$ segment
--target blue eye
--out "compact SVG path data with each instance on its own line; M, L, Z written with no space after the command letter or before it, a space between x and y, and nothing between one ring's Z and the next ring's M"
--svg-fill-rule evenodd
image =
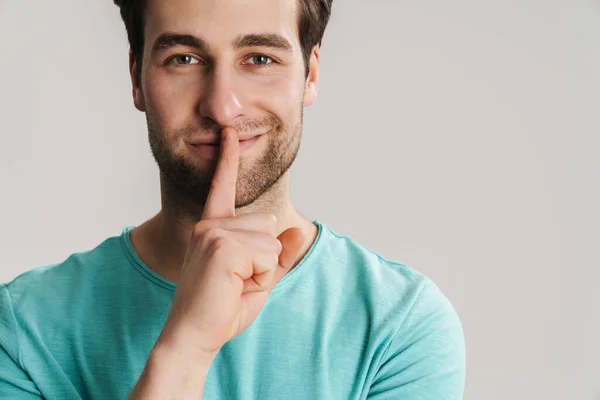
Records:
M249 60L253 60L252 64L261 66L270 64L270 63L274 62L273 59L267 56L263 55L257 55L250 57Z
M198 64L199 60L194 57L190 55L184 55L179 55L174 57L172 60L175 60L177 65L189 65Z

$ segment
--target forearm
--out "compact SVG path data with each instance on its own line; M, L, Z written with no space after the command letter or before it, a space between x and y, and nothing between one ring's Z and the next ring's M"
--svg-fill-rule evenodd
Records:
M180 399L184 400L191 399L197 400L202 399L204 387L210 366L214 358L215 354L196 354L180 346L175 346L164 343L157 342L150 355L143 371L129 398L130 400L147 399L158 399L163 400Z

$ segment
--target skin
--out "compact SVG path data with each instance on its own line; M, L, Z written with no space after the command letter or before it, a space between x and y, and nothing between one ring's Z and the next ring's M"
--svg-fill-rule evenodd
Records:
M270 293L277 283L286 275L294 264L304 240L302 229L291 227L275 237L277 221L272 214L249 213L242 216L235 216L235 205L239 158L238 132L229 127L223 130L224 135L220 149L220 156L201 221L195 225L182 269L182 282L177 288L166 323L150 355L143 371L129 399L193 399L202 398L209 369L217 354L225 343L245 330L256 318L264 306Z
M136 78L137 61L130 53L130 73L135 107L146 114L151 148L160 170L161 209L158 214L130 232L132 243L137 253L147 266L170 281L178 282L194 226L201 220L219 157L218 146L212 154L198 152L189 143L193 140L216 137L220 140L224 127L233 127L240 136L265 132L249 150L240 153L234 204L236 217L256 212L273 214L277 218L276 236L292 227L300 229L305 239L293 268L304 256L316 238L317 230L314 224L296 211L289 199L289 169L300 146L303 108L314 103L318 89L320 51L317 46L311 51L309 71L305 70L298 34L297 0L175 0L168 2L149 0L144 33L145 40L141 79ZM263 45L239 48L233 43L244 34L276 34L291 46L286 50ZM155 41L168 31L201 38L207 48L178 44L173 47L154 49Z
M175 0L168 2L150 0L148 5L141 79L137 80L137 61L130 54L130 69L135 107L146 113L151 148L160 170L162 209L156 216L132 231L131 239L138 255L150 268L178 285L166 323L130 398L201 398L209 368L221 347L248 327L261 311L271 290L304 256L316 237L317 228L292 207L289 197L289 170L298 150L301 136L303 107L313 103L318 85L319 50L315 46L310 57L310 69L305 71L298 38L296 0ZM201 38L203 47L189 41L172 46L155 46L167 31ZM219 138L219 147L210 152L198 152L189 142L208 138ZM262 133L250 149L241 152L240 136L249 136ZM263 35L258 44L256 37L240 42L239 38L249 34ZM273 35L277 35L279 46L273 47Z

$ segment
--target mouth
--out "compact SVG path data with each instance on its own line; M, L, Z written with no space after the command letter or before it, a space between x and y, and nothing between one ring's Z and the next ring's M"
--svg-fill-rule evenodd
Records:
M196 152L204 156L210 158L214 158L219 156L220 142L211 142L209 143L203 143L189 144L190 147ZM248 152L254 147L256 143L260 141L265 134L259 134L239 141L239 145L240 155L244 154Z
M193 146L201 146L203 145L220 147L220 142L216 141L211 141L213 142L199 143L192 143ZM240 145L241 144L247 142L251 141L249 140L254 140L258 138L260 136L262 136L262 134L260 134L248 138L239 140Z
M219 146L220 142L219 137L211 137L203 140L201 139L197 139L188 143L193 146L202 145L210 145ZM239 142L240 144L254 139L259 136L262 136L272 131L270 129L264 132L249 134L243 134L239 135Z

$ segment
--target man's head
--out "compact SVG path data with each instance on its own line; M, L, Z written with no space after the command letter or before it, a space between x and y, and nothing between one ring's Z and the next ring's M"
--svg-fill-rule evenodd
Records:
M302 128L303 107L313 103L318 90L319 48L330 13L332 0L138 0L113 0L120 6L130 42L130 69L133 86L134 103L139 110L146 112L151 148L160 169L162 182L188 201L203 203L207 196L216 163L215 152L198 151L191 143L219 138L222 127L233 126L243 138L261 134L251 148L241 153L236 204L242 206L251 203L273 185L291 166L299 147Z

